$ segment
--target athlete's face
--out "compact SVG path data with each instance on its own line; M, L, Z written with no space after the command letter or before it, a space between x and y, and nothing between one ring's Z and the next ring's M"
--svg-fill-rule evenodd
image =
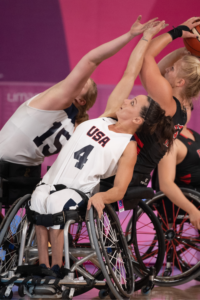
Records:
M84 95L87 93L90 88L92 88L92 84L90 78L89 78L84 86L81 91L79 95L73 100L73 104L78 108L80 106L82 106L86 104L86 100L84 99Z
M140 116L140 112L142 107L144 106L148 106L149 105L147 99L147 97L143 95L139 95L132 99L126 99L124 100L122 105L117 113L117 117L124 120L129 120L139 125L142 124L143 120Z
M180 74L181 64L181 60L179 60L173 64L173 66L166 68L165 71L164 77L166 78L172 87L173 88L177 86L177 84L179 84L180 79L179 72Z

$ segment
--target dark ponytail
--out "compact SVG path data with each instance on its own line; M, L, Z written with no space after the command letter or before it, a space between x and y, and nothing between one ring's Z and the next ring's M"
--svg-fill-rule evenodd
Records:
M172 117L168 116L165 116L165 112L160 106L160 105L148 96L147 99L149 103L149 107L144 106L141 108L140 115L144 120L144 121L140 128L138 129L145 133L146 134L151 134L155 133L158 139L158 143L159 143L162 149L166 149L166 145L168 147L168 151L169 151L171 146L172 146L173 141L174 129L174 125Z

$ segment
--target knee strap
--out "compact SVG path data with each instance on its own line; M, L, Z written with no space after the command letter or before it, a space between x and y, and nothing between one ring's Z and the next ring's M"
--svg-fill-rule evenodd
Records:
M84 216L83 216L77 211L72 210L70 211L64 211L54 214L40 214L32 210L28 207L27 210L27 217L30 222L36 225L40 226L51 227L55 225L63 225L69 220L75 220L75 222L83 222L84 220Z
M55 225L63 225L69 220L75 220L75 222L80 222L84 221L84 217L81 216L82 214L75 210L72 210L64 211L54 214L40 214L30 209L28 205L27 205L26 209L27 215L28 220L32 223L39 226L51 227ZM87 204L88 201L88 197L81 191L75 189L71 189L78 193ZM56 190L57 191L68 188L65 185L59 184L54 186ZM84 213L84 211L81 212Z

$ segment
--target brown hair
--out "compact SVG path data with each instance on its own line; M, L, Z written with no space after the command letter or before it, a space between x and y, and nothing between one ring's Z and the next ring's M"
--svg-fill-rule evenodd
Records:
M139 130L144 132L144 134L151 134L155 133L158 139L158 141L162 149L166 149L166 143L167 141L168 152L173 143L174 127L174 123L172 117L168 116L165 116L165 112L160 106L160 105L148 96L147 99L149 103L149 107L145 106L141 107L140 115L144 120L143 124L140 126Z
M97 87L95 82L90 78L91 82L91 86L88 90L87 92L83 97L84 100L86 100L86 104L78 108L79 111L76 117L76 122L79 124L83 122L88 120L89 118L87 112L94 104L96 100L97 96Z
M196 98L198 95L200 91L200 62L198 58L190 55L186 55L182 57L181 62L182 62L181 67L178 73L179 77L183 78L185 81L185 85L181 94L181 97L186 98L188 101L192 98Z

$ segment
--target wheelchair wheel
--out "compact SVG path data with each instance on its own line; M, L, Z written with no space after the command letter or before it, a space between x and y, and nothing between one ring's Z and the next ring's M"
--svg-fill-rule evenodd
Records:
M90 209L89 216L93 241L94 241L95 248L100 265L110 290L111 294L118 299L129 298L133 292L134 288L134 281L133 270L130 255L130 253L117 216L114 210L110 205L106 205L101 220L96 215L96 210L95 213L95 217L94 219L93 207Z
M80 248L91 248L91 244L88 233L86 222L81 222L79 223L75 223L70 225L70 229L69 231L71 236L73 240L71 246L77 249ZM101 270L91 261L87 261L80 265L82 269L94 277L95 280L103 280L104 276ZM76 288L74 294L74 296L78 296L87 292L91 290L94 287L84 287L80 288ZM78 279L81 275L76 270L75 274L75 278L77 278ZM72 264L72 260L71 259L70 264ZM80 255L79 260L82 258Z
M10 207L5 217L0 225L0 272L1 276L7 276L9 270L13 269L13 268L17 267L18 263L19 251L21 241L22 231L23 226L26 219L26 204L31 195L27 195L23 197L16 200L14 204ZM27 231L30 232L31 228L30 226ZM29 235L27 233L27 240Z
M7 277L9 271L14 269L18 266L19 252L21 240L23 225L27 219L26 214L26 207L27 203L30 198L30 195L28 195L18 199L10 208L7 213L0 226L0 276ZM28 250L27 255L25 253L23 256L23 261L27 264L33 264L38 262L38 256L33 254L29 255L31 250L37 250L37 246L36 237L33 224L28 223L28 228L26 238L25 246ZM94 265L90 261L89 264L88 265L86 261L81 267L87 272L91 275L97 280L102 280L104 277L100 269ZM89 245L89 238L85 228L86 228L85 223L77 223L77 229L74 225L75 230L81 233L81 229L84 230L84 242ZM84 287L80 288L77 288L73 296L77 296L89 291L93 287ZM76 238L73 243L77 248L82 247L83 243L79 244L77 243L79 240L83 242L83 238L78 240L78 236L76 233ZM81 276L77 271L75 274L75 278L79 278ZM70 264L73 264L72 259Z
M165 286L173 286L182 284L196 278L199 278L200 272L199 268L200 266L199 258L200 252L200 237L199 233L190 222L187 213L175 206L172 202L167 199L163 193L158 192L153 199L145 201L154 211L157 216L162 227L165 239L166 250L165 254L164 265L159 274L156 278L155 283L156 285ZM182 188L181 190L188 200L194 204L200 210L200 193L192 190Z
M153 212L150 207L141 200L138 204L137 209L134 209L134 212L128 223L125 233L125 235L131 250L133 264L133 268L136 273L135 286L135 290L139 290L145 285L148 280L150 273L150 268L153 267L155 268L155 274L156 276L162 267L165 253L165 242L162 229L160 224L156 216ZM133 225L133 242L131 243L129 242L131 238L132 227Z

